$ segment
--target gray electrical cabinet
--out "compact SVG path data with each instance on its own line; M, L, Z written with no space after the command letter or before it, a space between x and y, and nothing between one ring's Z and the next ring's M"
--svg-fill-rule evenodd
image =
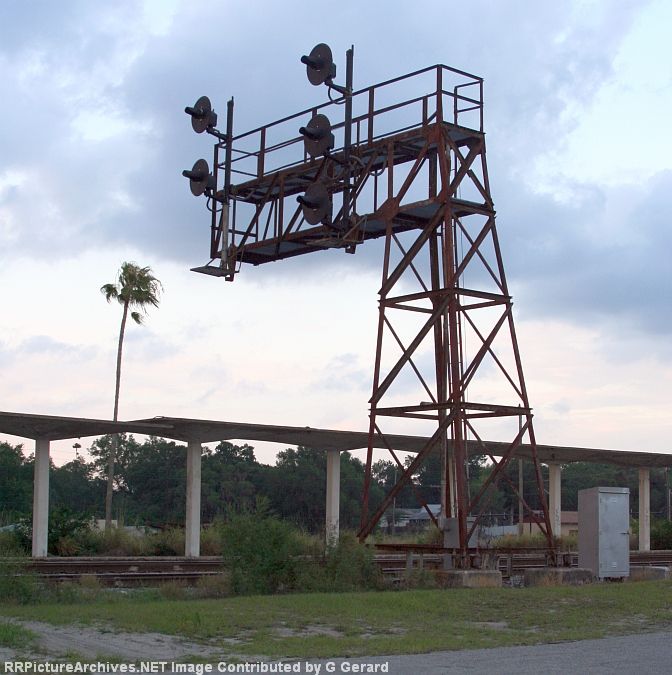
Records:
M578 491L578 525L579 567L592 570L597 578L616 578L629 576L629 489L614 487L597 487Z

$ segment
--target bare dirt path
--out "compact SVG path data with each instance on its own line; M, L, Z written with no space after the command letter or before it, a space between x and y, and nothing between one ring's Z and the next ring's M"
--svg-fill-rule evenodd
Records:
M38 636L36 642L25 649L14 650L5 648L0 649L0 661L9 661L20 657L33 656L33 658L66 658L73 660L80 658L87 660L106 660L110 658L125 662L171 660L179 661L193 657L216 661L223 651L207 645L191 642L179 637L154 633L126 633L73 625L57 626L35 621L14 621L18 624L32 631Z

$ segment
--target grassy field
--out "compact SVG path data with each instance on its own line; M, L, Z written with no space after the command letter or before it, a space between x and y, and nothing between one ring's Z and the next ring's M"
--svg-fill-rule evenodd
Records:
M0 615L59 624L79 623L114 630L160 633L178 635L220 647L224 654L300 657L321 657L387 654L531 644L591 638L672 628L672 582L644 582L634 583L518 589L423 590L328 594L299 594L199 600L174 600L104 593L90 601L68 604L2 605Z

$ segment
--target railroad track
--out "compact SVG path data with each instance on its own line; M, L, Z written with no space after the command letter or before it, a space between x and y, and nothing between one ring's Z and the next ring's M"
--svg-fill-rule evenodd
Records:
M35 574L46 580L58 582L80 580L82 576L94 576L105 585L120 587L161 583L169 581L192 583L203 577L214 576L222 572L222 558L218 556L205 556L198 558L188 558L176 556L155 557L57 557L42 559L14 559L23 572ZM389 553L376 553L375 560L384 575L390 579L401 579L410 571L440 569L444 558L438 553ZM544 553L496 553L495 568L500 570L504 579L524 574L525 569L542 567L547 563ZM632 551L630 555L630 566L664 565L672 567L672 550L642 552ZM578 567L578 554L570 552L568 561L571 567Z
M415 553L411 554L376 554L376 561L386 577L401 579L411 570L424 570L441 569L443 565L443 559L440 554L432 553ZM514 576L522 576L526 569L539 568L546 566L546 554L541 552L533 553L524 553L508 552L491 554L495 556L494 568L499 570L502 574L503 579L509 579ZM630 551L630 566L648 566L653 565L672 566L672 551L666 550L645 552ZM564 566L578 567L578 552L565 553Z
M197 558L188 558L175 556L155 557L60 557L41 559L32 559L22 567L28 573L32 573L51 581L79 581L82 576L94 576L105 585L126 586L173 581L193 582L203 577L216 575L222 572L222 558L218 556L205 556Z

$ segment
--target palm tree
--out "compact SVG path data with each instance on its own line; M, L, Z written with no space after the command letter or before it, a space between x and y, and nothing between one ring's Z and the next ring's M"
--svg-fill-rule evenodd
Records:
M140 267L132 262L124 262L120 268L117 283L105 284L100 289L108 302L116 300L123 308L118 345L116 369L116 382L113 420L117 422L118 416L123 341L129 309L137 308L141 311L131 311L130 316L135 323L142 324L144 315L149 306L158 307L159 303L159 295L162 289L161 282L152 275L152 270L148 267ZM115 441L112 445L108 460L107 486L105 504L105 527L108 531L111 527L113 484L116 454L119 439L115 435Z

